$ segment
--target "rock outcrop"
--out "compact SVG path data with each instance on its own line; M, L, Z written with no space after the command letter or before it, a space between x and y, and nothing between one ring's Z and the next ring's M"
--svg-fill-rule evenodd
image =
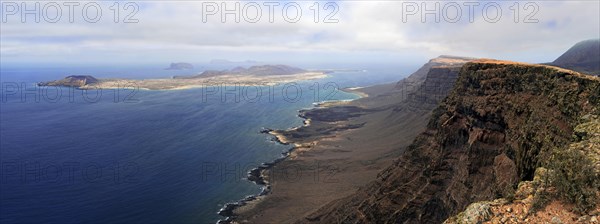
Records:
M515 193L508 198L502 198L491 201L476 202L470 205L462 212L446 220L443 224L496 223L597 223L600 210L600 116L586 114L579 119L582 123L575 127L574 134L574 142L564 148L556 149L550 154L550 158L542 164L546 167L537 168L533 180L520 182Z
M511 194L519 182L533 179L535 171L541 165L540 156L556 148L565 147L571 143L575 127L581 122L580 117L587 114L600 115L600 79L556 67L489 60L479 60L464 65L450 95L434 111L425 132L419 135L394 164L380 172L377 179L354 194L326 205L300 222L305 223L440 223L463 210L473 202L491 200Z

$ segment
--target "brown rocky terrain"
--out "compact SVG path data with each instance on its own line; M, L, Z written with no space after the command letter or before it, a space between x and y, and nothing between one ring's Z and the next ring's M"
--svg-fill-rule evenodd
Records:
M543 156L557 148L564 148L573 142L574 128L581 123L584 116L595 116L600 114L600 79L555 67L489 60L481 60L463 65L457 82L449 96L434 111L425 131L414 140L393 164L378 174L377 179L354 193L323 206L298 222L305 223L440 223L463 210L473 202L491 200L502 197L510 197L519 182L532 180L536 169L543 165ZM386 133L400 137L403 133Z
M446 220L444 224L474 223L599 223L600 209L600 116L586 115L579 119L583 122L574 128L574 142L564 148L554 149L551 158L541 163L544 167L537 168L533 180L520 182L515 193L507 198L502 198L491 201L474 202L457 215Z

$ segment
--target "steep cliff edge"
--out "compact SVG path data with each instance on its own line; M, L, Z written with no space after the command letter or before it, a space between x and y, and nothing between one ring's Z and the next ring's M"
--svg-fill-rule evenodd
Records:
M390 166L378 174L377 180L345 198L330 203L301 221L311 223L439 223L463 210L472 202L489 200L514 194L514 189L519 182L533 179L535 170L540 166L542 153L571 144L575 126L581 123L582 115L600 115L600 79L563 69L547 66L488 60L480 60L463 65L453 91L433 113L425 132L419 135L400 157Z
M581 117L582 123L575 127L572 143L564 148L556 148L551 152L542 157L542 167L537 168L533 181L520 181L514 195L489 201L481 201L473 203L457 215L446 220L443 224L507 223L598 223L600 216L600 116L588 114Z
M418 86L422 84L425 80L430 70L435 67L459 67L466 63L470 61L475 60L475 58L455 56L445 55L441 55L437 57L430 60L415 72L406 78L401 80L396 83L395 89L398 90L408 87L413 86Z

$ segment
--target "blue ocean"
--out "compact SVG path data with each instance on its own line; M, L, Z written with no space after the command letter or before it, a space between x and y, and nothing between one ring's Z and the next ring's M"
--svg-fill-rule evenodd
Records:
M74 67L12 66L2 65L0 79L2 85L0 111L0 223L214 223L221 217L216 214L223 205L260 192L260 187L244 179L248 171L262 163L274 160L290 147L271 142L271 136L259 133L262 128L284 129L301 125L303 121L297 116L298 110L311 107L318 101L355 99L359 96L334 89L397 81L413 68L387 68L352 65L362 71L337 72L324 79L306 81L273 87L256 87L244 89L234 86L211 87L182 90L151 91L130 89L87 91L69 88L36 87L35 83L63 78L68 75L92 75L99 78L121 77L134 78L152 78L194 74L206 69L208 65L192 71L169 71L157 66L104 67L84 66ZM224 88L225 94L214 94L214 88Z

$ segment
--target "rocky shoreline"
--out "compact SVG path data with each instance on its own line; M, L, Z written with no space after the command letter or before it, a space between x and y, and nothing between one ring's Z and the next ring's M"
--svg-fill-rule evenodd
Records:
M255 195L249 195L242 199L235 202L227 203L218 211L218 214L226 218L217 221L217 224L231 224L235 217L234 210L245 205L249 202L257 200L261 197L271 193L271 186L266 179L265 173L276 164L288 158L290 154L298 146L294 146L282 153L282 156L270 162L264 162L259 166L249 171L248 171L246 179L262 187L261 192ZM263 128L260 133L272 135L273 137L271 141L284 145L288 145L291 143L283 139L286 137L278 133L278 130L267 128ZM301 127L310 125L310 118L306 117L302 113L298 113L298 117L304 118L303 125ZM294 127L290 129L296 129L300 127Z
M288 145L292 144L294 145L287 150L282 152L282 156L272 161L263 163L259 166L249 171L248 171L246 179L262 187L261 192L255 195L250 195L236 202L226 203L217 213L225 218L217 221L217 224L228 224L233 222L236 217L233 210L246 205L250 202L258 200L271 192L271 185L266 178L267 172L278 163L290 157L291 153L296 149L302 147L302 145L296 144L292 141L289 141L282 132L296 130L303 127L307 127L311 125L312 116L315 116L315 114L308 115L307 112L336 105L332 102L345 102L343 101L335 101L331 102L324 102L316 104L311 109L298 111L297 116L303 119L303 125L291 128L287 130L277 130L263 127L260 133L272 135L271 141L284 145ZM357 94L358 91L347 91L357 95L361 98L365 96L362 94Z
M238 201L225 204L218 212L218 214L225 217L225 219L218 220L216 224L227 224L232 222L235 217L233 211L237 208L246 205L248 202L256 200L260 197L269 194L271 190L271 186L266 179L264 172L266 172L276 164L284 160L289 156L290 152L296 148L293 147L282 153L282 156L270 162L264 162L259 166L249 171L248 171L246 179L262 187L261 192L255 195L250 195ZM284 143L273 133L275 130L265 128L259 132L274 135L273 141L279 143L283 145L287 145L290 143Z

